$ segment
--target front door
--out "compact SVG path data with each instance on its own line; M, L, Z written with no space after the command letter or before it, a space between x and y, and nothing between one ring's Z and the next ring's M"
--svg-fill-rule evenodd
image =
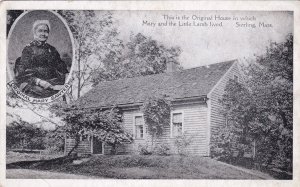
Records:
M93 148L92 153L95 154L103 154L103 143L99 140L97 138L93 137L92 140L93 138L92 143L92 150Z

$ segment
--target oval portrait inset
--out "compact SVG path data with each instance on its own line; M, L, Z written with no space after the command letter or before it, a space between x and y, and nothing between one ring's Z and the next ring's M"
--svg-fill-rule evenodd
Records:
M74 56L74 44L71 32L65 20L60 15L55 12L43 10L34 10L32 11L26 11L17 18L11 28L8 35L7 58L8 64L7 69L9 76L9 84L17 95L28 102L39 103L49 103L62 96L70 86L68 83L69 75L71 71L72 63Z

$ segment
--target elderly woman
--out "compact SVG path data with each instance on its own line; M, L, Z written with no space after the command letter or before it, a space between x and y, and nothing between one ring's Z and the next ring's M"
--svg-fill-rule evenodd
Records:
M61 87L65 82L65 77L68 72L66 64L62 61L58 52L54 47L46 43L50 30L50 24L48 20L38 20L34 22L32 32L33 30L34 40L24 48L22 52L22 56L17 60L15 67L15 80L17 84L22 91L29 96L37 98L42 98L49 97L53 95L59 91Z

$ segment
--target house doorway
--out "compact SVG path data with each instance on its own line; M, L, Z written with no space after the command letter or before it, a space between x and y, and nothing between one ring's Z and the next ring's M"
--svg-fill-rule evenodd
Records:
M104 150L104 146L103 142L94 137L92 139L92 147L91 145L92 150L92 154L103 154Z

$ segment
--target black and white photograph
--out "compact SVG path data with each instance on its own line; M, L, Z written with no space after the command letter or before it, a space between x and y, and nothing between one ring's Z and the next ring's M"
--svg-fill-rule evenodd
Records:
M108 179L167 179L171 182L175 179L212 180L292 180L295 176L293 170L293 115L294 11L232 10L74 10L65 8L54 10L15 10L11 9L6 11L7 39L7 75L23 93L17 93L10 84L6 86L6 179L78 179L104 181ZM21 94L41 100L41 104L24 99ZM62 88L59 97L47 102L42 100L57 94ZM67 90L63 85L67 83L69 79Z
M16 18L12 17L8 18L10 32L8 38L8 65L10 77L22 93L29 97L38 99L50 97L62 90L66 81L66 79L70 71L72 63L72 43L70 33L67 28L69 27L63 23L61 16L50 11L35 10L33 11L11 11L13 15L19 12L24 12Z

